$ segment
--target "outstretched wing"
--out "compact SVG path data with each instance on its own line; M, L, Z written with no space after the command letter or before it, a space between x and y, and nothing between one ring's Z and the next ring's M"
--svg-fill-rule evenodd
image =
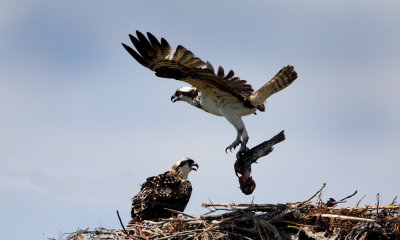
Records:
M288 65L284 67L268 82L258 90L251 95L249 99L250 99L250 103L254 106L258 106L264 103L266 100L268 98L273 94L280 91L288 86L297 78L297 74L293 66Z
M131 56L135 59L142 65L154 71L157 76L167 78L172 78L186 82L204 92L218 92L222 91L230 94L243 101L249 97L253 92L251 85L247 84L246 81L234 76L234 73L231 69L226 76L223 68L219 67L216 74L213 67L209 62L204 62L199 58L194 56L194 54L179 44L174 54L172 48L163 37L159 42L151 33L147 33L147 39L141 32L136 31L137 37L130 35L129 36L136 50L122 43L123 47L129 52Z

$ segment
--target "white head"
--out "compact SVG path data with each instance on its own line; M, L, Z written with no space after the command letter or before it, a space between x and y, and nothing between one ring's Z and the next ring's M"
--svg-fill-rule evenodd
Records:
M172 167L171 171L178 174L180 177L186 180L188 176L188 175L192 170L197 171L198 167L199 168L198 164L191 159L186 157L184 157L177 161Z
M198 95L198 90L196 89L198 88L185 86L186 87L182 87L176 90L175 94L172 97L171 95L171 100L172 102L181 101L185 101L191 104Z

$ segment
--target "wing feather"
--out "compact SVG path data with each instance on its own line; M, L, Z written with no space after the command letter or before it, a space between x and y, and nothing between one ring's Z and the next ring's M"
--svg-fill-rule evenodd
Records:
M154 56L155 51L154 49L147 38L140 32L138 31L136 31L137 36L139 41L146 51L150 56Z
M225 76L223 67L219 66L217 74L219 76L217 77L224 78Z
M293 66L288 65L284 67L268 82L258 90L255 92L249 97L250 103L256 106L263 104L266 100L269 97L273 94L289 86L297 77L297 72L295 71Z
M137 61L142 65L146 67L147 67L145 59L130 47L126 45L123 42L122 44L123 46L133 58Z
M166 40L162 37L160 42L151 33L147 33L147 38L141 32L136 31L137 38L129 34L129 37L137 51L125 44L122 44L131 56L142 65L154 71L158 77L171 78L187 82L202 91L222 91L232 95L240 100L245 101L253 92L252 87L245 80L241 80L237 77L234 77L234 73L231 69L225 77L224 69L220 66L216 75L211 63L203 61L184 47L179 44L171 58L173 50Z
M193 53L191 51L187 50L186 49L181 59L180 58L180 62L184 64L188 61L194 58L195 57Z
M186 50L187 49L182 46L180 45L179 44L171 60L175 61L179 61L182 57L184 54Z
M233 70L230 70L226 76L227 79L229 79L233 77L234 75L234 74Z
M161 45L159 41L150 33L147 33L148 38L150 41L153 51L153 53L156 58L160 58L162 56Z
M144 59L150 59L150 56L145 47L144 44L140 43L138 39L132 35L129 35L130 39L139 53Z
M215 73L215 71L211 63L207 61L207 66L205 67L213 73Z
M185 62L186 65L190 67L197 68L204 66L204 62L199 58L197 57L195 57Z
M161 38L161 46L162 56L166 56L170 55L173 51L172 47L169 44L164 38Z
M157 38L152 34L149 32L147 33L148 39L149 39L152 46L160 50L161 52L161 45Z

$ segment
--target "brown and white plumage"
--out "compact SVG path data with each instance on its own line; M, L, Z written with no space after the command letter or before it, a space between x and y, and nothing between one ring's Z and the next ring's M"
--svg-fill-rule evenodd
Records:
M245 81L235 76L232 70L225 74L224 69L220 66L216 72L212 65L208 62L203 61L181 45L178 46L174 53L172 48L163 37L160 42L151 33L147 33L147 37L137 30L136 33L137 37L130 35L129 36L136 50L124 44L122 44L129 53L134 58L142 65L154 71L157 76L167 78L172 78L186 82L194 87L184 87L177 90L170 100L174 101L184 101L205 111L218 116L223 116L237 129L237 136L234 142L225 149L233 150L241 143L241 151L245 150L248 139L247 131L240 117L255 113L256 110L265 111L264 103L269 96L287 87L297 78L297 74L293 66L287 66L281 69L271 80L258 90L254 92L251 86Z
M146 182L142 184L140 192L132 198L131 213L132 218L131 223L144 220L151 220L161 218L168 218L176 214L168 210L169 209L184 211L185 208L190 198L192 190L192 185L187 179L188 175L191 170L197 171L199 165L191 159L185 157L176 162L173 166L171 170L157 176L147 178Z

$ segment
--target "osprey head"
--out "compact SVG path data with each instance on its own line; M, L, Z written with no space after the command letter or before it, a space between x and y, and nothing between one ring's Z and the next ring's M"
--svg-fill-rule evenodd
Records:
M193 160L189 158L185 157L177 161L172 167L171 171L177 174L182 178L186 180L190 171L194 170L195 172L199 168L198 164Z
M193 87L182 87L178 89L177 89L174 95L170 97L172 102L181 101L185 101L189 103L192 103L194 99L198 96L198 92L197 88Z

